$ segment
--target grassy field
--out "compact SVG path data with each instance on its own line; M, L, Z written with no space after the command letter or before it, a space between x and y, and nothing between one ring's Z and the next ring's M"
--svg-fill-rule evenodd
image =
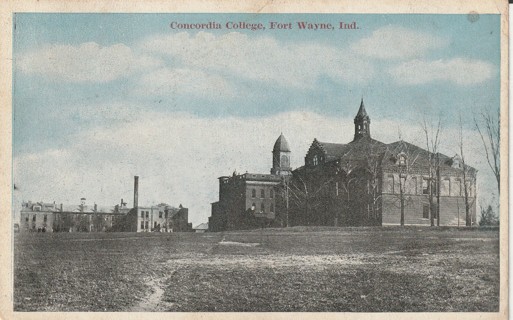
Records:
M52 233L16 234L14 252L14 311L305 311L367 312L388 311L499 311L499 239L497 230L408 228L297 228L241 232L195 234L191 233L157 234L113 233Z

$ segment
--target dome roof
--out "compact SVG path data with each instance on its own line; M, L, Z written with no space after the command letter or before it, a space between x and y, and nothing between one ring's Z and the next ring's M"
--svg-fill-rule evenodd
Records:
M283 134L280 134L280 135L276 141L273 148L273 152L276 151L286 152L290 152L290 149L288 143Z

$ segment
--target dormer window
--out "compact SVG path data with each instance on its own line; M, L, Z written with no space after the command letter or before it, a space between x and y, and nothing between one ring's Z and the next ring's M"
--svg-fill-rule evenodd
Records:
M400 166L406 166L406 155L403 153L402 153L398 155L397 164Z
M461 169L462 166L461 159L459 156L459 155L456 154L452 159L451 167L453 167L451 168Z

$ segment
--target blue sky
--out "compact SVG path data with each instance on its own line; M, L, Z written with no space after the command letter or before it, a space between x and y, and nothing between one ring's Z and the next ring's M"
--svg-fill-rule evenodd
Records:
M470 21L466 15L214 14L23 14L15 14L13 66L13 86L15 183L21 188L14 199L72 202L84 196L100 204L114 203L120 198L130 199L131 176L138 174L148 183L147 202L181 202L190 207L193 222L203 222L209 214L209 203L216 200L216 177L234 170L268 172L271 145L282 130L294 148L293 165L300 166L309 143L316 137L328 141L344 143L349 141L353 130L352 121L362 95L372 120L372 131L375 138L388 142L397 140L399 127L404 137L423 146L418 134L421 115L430 118L442 117L446 138L442 147L448 154L456 151L453 131L457 129L459 113L463 115L470 150L475 151L475 157L470 160L480 171L481 184L488 200L493 197L491 173L484 163L472 123L474 113L499 106L500 34L498 15L480 15L477 21ZM302 21L321 23L357 22L358 30L269 30L269 21L284 23ZM168 25L173 21L188 23L220 22L222 30L173 30ZM267 30L226 30L224 26L227 21L262 22ZM44 188L48 184L58 184L59 188Z

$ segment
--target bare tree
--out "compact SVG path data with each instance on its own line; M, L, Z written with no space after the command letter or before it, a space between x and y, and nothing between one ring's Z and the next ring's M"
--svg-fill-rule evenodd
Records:
M465 208L465 216L466 226L468 227L472 226L471 206L474 204L475 198L471 197L471 187L475 181L475 172L471 171L470 167L466 165L465 155L464 150L465 149L463 135L463 126L461 114L460 113L459 120L460 125L459 136L459 143L461 162L461 166L463 177L463 185Z
M301 170L297 170L294 174L293 178L285 184L285 191L286 201L291 203L295 207L302 212L303 217L308 220L311 211L316 209L325 204L322 200L321 197L324 193L329 192L329 188L338 177L339 170L336 167L329 171L322 177L318 175L312 175L310 168L305 167Z
M440 220L439 214L440 202L440 159L438 150L439 150L441 130L441 118L439 117L436 127L432 123L428 124L425 116L422 123L422 129L424 132L426 145L426 149L428 152L429 167L428 174L428 189L429 211L431 226L434 226L435 215L437 219L437 226L439 226ZM436 211L433 213L434 201L435 195L437 200Z
M494 114L489 110L480 114L481 122L474 116L474 123L480 135L485 151L487 161L492 171L496 178L498 191L500 195L500 110L497 108Z
M399 192L397 193L394 188L395 182L395 178L392 182L392 188L391 192L394 196L393 204L400 209L400 225L404 227L405 221L405 210L407 203L412 199L407 195L409 194L408 185L411 185L413 168L419 157L420 153L412 148L412 146L400 139L399 145L393 150L388 150L387 153L390 153L394 157L397 169L393 171L398 172L398 178Z
M381 189L382 181L382 163L385 153L382 148L375 146L371 146L369 151L369 156L366 158L365 163L366 170L369 175L368 178L369 190L368 190L370 197L370 204L374 218L378 218L377 214L380 210L382 195Z

